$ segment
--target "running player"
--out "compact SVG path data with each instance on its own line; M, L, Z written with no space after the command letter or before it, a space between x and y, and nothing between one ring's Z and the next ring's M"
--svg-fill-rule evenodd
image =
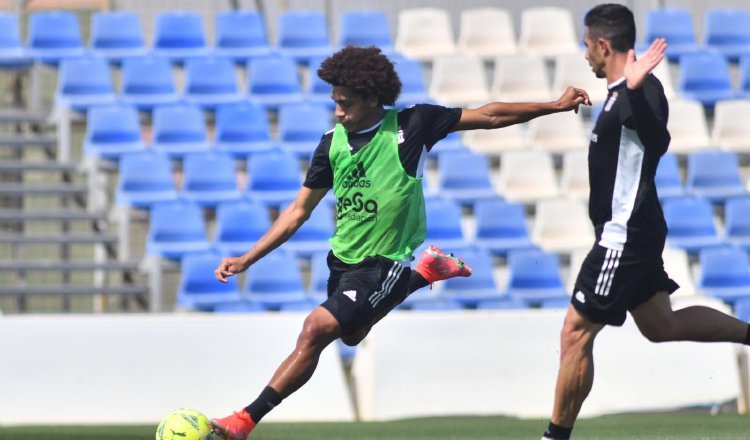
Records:
M587 59L595 75L608 81L608 97L592 131L589 149L589 174L590 186L589 213L596 230L596 241L586 258L579 273L561 333L561 355L552 418L542 440L565 440L570 438L574 423L593 382L593 344L598 332L606 325L622 326L628 310L642 334L652 342L676 341L725 342L748 343L750 329L746 323L708 307L690 307L675 311L671 308L669 296L679 287L664 271L662 257L667 230L654 182L654 178L659 159L667 150L670 140L667 129L668 107L661 83L650 72L663 59L666 46L665 39L656 39L645 54L637 60L634 55L635 25L632 12L623 5L603 4L592 8L585 16Z

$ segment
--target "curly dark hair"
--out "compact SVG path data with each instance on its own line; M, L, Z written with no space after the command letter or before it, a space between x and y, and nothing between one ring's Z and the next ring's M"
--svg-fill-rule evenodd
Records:
M350 87L358 96L365 97L377 96L380 105L393 106L401 91L402 84L394 68L394 64L376 47L361 47L347 46L324 60L317 72L318 76L324 81L334 86L341 86Z

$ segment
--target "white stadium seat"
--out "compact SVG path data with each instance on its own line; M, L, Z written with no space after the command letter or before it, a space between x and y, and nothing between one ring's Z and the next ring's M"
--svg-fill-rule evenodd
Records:
M588 200L590 189L589 183L588 162L588 150L581 150L571 151L564 153L560 188L561 194L572 199Z
M435 8L410 8L399 11L396 43L395 50L406 57L422 60L430 60L437 56L448 55L455 52L454 35L449 16L446 10Z
M749 152L750 150L750 119L750 101L746 100L729 100L717 102L715 109L714 124L711 140L712 144L724 150L739 152Z
M480 58L457 55L452 56L442 56L434 59L432 78L429 89L429 96L439 103L457 106L465 106L475 103L485 103L490 98L483 64Z
M524 203L532 203L538 200L556 197L558 194L557 181L551 156L544 151L525 150L506 152L502 154L500 172L498 183L498 192L507 200Z
M606 79L597 78L584 56L583 52L560 55L556 57L555 68L552 90L553 95L561 95L569 85L586 90L593 104L594 103L603 103L607 96L608 91Z
M696 151L704 151L711 148L711 143L705 114L703 106L699 101L675 99L669 102L669 115L667 127L671 137L669 148L671 152L680 154L687 154Z
M593 245L595 237L585 204L581 201L565 199L540 200L537 204L536 213L532 235L532 241L546 251L562 253L570 253L576 250L589 248Z
M482 8L466 9L461 12L461 22L458 43L458 50L464 54L478 56L485 58L492 58L502 55L513 54L517 52L517 47L512 19L508 11L504 9L488 7Z
M584 128L581 116L571 111L556 113L532 120L529 124L529 143L532 147L537 148L553 153L563 153L570 150L587 149L589 142L589 138Z
M578 52L580 48L576 35L574 20L572 13L569 9L554 7L533 7L522 10L521 19L521 33L519 41L520 50L526 53L550 57L556 56L560 54Z
M470 149L476 152L492 156L497 156L506 151L525 149L526 146L524 124L517 124L499 129L487 130L471 130L463 132L463 143Z
M525 102L548 101L552 99L546 67L543 58L533 55L517 55L497 58L495 62L495 71L491 88L491 95L493 99L504 102Z

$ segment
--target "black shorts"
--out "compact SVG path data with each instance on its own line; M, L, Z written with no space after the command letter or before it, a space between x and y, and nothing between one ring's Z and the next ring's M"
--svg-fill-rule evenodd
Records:
M647 301L659 292L672 293L679 288L678 284L669 278L663 267L663 261L660 255L646 255L627 250L619 251L595 244L583 262L575 286L571 302L578 311L594 323L621 326L626 318L626 312L634 309Z
M320 305L327 309L338 321L344 336L355 334L361 330L369 328L408 296L409 281L411 269L398 262L380 256L368 257L359 263L351 265L343 262L329 252L327 260L330 271L327 289L329 298Z

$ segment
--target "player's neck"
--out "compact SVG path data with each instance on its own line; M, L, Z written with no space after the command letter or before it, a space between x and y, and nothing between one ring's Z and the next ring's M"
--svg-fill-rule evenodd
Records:
M624 76L624 70L627 60L627 54L615 53L608 61L605 71L606 76L607 84L610 84L618 80Z
M348 133L353 134L358 133L362 131L372 127L379 123L383 119L385 114L385 110L383 107L379 107L365 117L358 126L351 130L348 130Z

